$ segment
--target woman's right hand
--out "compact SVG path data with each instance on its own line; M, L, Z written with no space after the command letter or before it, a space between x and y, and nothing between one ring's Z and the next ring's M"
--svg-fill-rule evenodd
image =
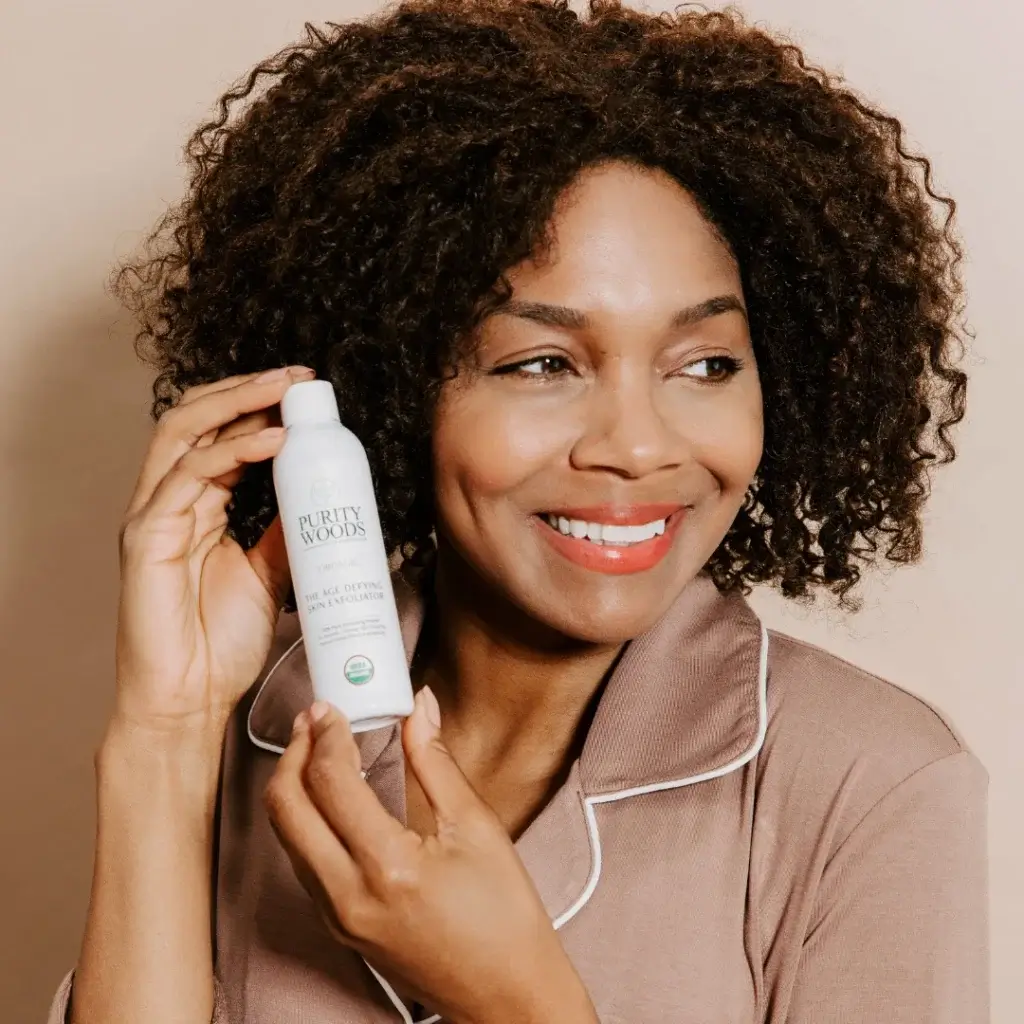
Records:
M316 376L312 370L293 366L266 380L268 374L235 376L187 390L157 424L120 532L121 585L116 643L116 690L114 720L154 730L222 729L239 698L253 682L266 660L290 578L280 520L277 516L256 545L247 551L225 533L228 501L246 466L276 456L285 437L275 410L289 385Z

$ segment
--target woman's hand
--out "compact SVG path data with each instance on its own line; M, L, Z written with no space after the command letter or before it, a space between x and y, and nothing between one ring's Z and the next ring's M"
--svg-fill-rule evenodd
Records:
M240 696L252 683L265 660L290 578L279 518L249 552L225 534L228 501L246 466L275 456L283 443L283 429L273 429L272 413L290 384L315 375L303 367L232 377L190 389L158 422L120 533L121 586L116 643L117 688L113 722L164 730L223 725Z
M97 835L91 895L69 1017L74 1022L143 1022L161 1024L211 1020L216 991L211 940L212 872L217 782L226 720L239 696L251 684L266 660L289 575L279 524L275 524L248 553L225 535L227 502L245 467L277 453L281 438L263 433L293 376L257 381L255 373L191 389L158 422L126 514L120 538L121 584L116 646L116 692L114 710L94 760L97 779Z
M597 1021L591 1003L565 952L533 884L502 824L471 786L441 741L436 700L427 687L417 693L415 711L403 724L402 739L407 758L431 806L437 825L436 834L422 837L390 816L361 775L359 752L344 714L321 701L297 717L292 737L264 794L270 820L302 883L315 902L335 938L359 952L395 986L454 1024L484 1024L513 1021L519 1024L589 1024Z

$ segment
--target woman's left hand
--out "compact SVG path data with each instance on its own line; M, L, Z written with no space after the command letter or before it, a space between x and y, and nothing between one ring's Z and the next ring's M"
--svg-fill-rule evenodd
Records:
M440 738L436 698L425 688L417 693L414 713L402 724L402 740L407 758L431 806L437 825L436 834L422 837L389 814L361 775L359 752L344 714L320 702L298 716L292 737L264 794L272 825L298 874L336 939L360 953L391 982L453 1024L483 1024L512 1020L526 1024L595 1024L597 1016L529 876L501 822L470 785Z

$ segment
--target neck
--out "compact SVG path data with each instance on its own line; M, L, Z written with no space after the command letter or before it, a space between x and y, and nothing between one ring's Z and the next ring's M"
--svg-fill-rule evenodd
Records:
M441 708L445 740L463 766L480 777L495 776L512 763L518 772L543 778L556 774L578 754L598 697L622 647L585 643L554 633L499 596L457 554L441 548L426 592L427 614L413 667L415 686L430 684Z

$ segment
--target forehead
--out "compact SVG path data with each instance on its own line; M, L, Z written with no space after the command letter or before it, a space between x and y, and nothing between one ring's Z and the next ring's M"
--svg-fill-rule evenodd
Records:
M654 304L685 305L724 291L739 290L739 272L731 252L701 211L693 196L664 172L615 162L586 170L559 200L551 224L552 249L541 262L526 261L507 274L518 296L538 301L550 300L579 308L626 312Z

